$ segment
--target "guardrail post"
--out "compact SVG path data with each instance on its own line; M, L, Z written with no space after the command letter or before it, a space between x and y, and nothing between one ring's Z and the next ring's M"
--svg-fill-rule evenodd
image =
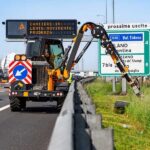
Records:
M77 129L75 130L77 133L76 141L77 140L75 145L78 144L78 149L75 150L86 149L87 149L87 147L83 147L83 143L84 143L84 145L92 146L90 147L91 149L89 150L113 150L114 147L113 142L114 144L113 137L113 130L108 128L109 129L103 129L102 126L102 119L101 115L96 115L95 112L95 105L92 104L92 101L87 94L82 85L88 82L88 83L94 80L96 78L92 78L88 79L84 79L80 82L82 83L77 83L78 99L79 102L80 100L80 103L77 103L75 107L75 113L80 113L82 114L75 115L75 126L79 128L77 131ZM81 141L81 136L86 139L86 142L91 142L91 144L87 144L83 142L83 139ZM89 134L86 134L86 131L87 129ZM89 138L89 136L90 136L90 140L87 140L87 137ZM86 136L86 138L83 136L88 135L90 135L88 136ZM82 131L81 130L80 132L81 128L83 128ZM82 145L82 147L79 146ZM76 124L79 123L78 125Z
M108 129L94 130L94 128L91 132L92 139L92 143L93 147L92 150L112 150L114 149L113 138L113 129L106 128Z

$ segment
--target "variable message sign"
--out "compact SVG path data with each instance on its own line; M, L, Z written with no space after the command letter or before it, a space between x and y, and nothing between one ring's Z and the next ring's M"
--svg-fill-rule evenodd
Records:
M73 38L76 36L77 32L77 20L6 20L6 38L13 39L11 38L16 38L20 39L22 38L37 37L54 38Z

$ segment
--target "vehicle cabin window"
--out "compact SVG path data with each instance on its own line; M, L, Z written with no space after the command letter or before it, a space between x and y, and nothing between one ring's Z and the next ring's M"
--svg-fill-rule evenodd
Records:
M61 44L51 44L49 45L50 57L50 61L54 64L54 68L60 67L58 66L62 63L63 49Z
M30 40L27 45L26 54L28 58L32 58L36 56L38 57L42 55L44 55L46 59L53 68L58 68L62 62L62 58L64 51L63 52L63 47L61 43L57 41L49 41L45 43L44 49L41 48L41 41L35 41L31 42Z
M28 58L31 58L35 56L40 56L41 50L41 42L39 41L35 41L37 42L29 42L27 45L26 54Z

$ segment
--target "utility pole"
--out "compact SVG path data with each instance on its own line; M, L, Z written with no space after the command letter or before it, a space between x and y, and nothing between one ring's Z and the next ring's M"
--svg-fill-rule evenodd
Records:
M114 0L112 0L112 10L113 12L112 13L113 17L112 15L113 19L113 25L115 22L115 5L114 7L115 3ZM114 76L112 80L112 90L115 94L116 90L116 77Z
M105 20L106 18L105 22L107 25L107 0L106 0L106 4L105 11L106 9L105 16L106 17Z
M115 0L112 0L112 4L113 16L113 23L115 23Z

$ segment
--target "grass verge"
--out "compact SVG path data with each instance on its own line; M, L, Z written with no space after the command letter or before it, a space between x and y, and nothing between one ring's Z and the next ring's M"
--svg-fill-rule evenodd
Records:
M133 91L129 86L128 89L128 94L125 96L121 96L123 95L119 94L121 91L121 86L119 82L116 87L117 89L117 94L114 95L112 92L112 84L104 81L99 78L97 80L89 84L85 85L86 91L87 89L88 94L92 99L96 106L96 110L97 114L102 114L103 120L103 126L106 127L112 127L114 130L114 141L116 150L150 150L150 88L143 86L142 89L144 96L142 99L140 99L134 95ZM118 100L129 101L129 105L126 109L126 112L123 114L116 114L114 111L114 102Z

